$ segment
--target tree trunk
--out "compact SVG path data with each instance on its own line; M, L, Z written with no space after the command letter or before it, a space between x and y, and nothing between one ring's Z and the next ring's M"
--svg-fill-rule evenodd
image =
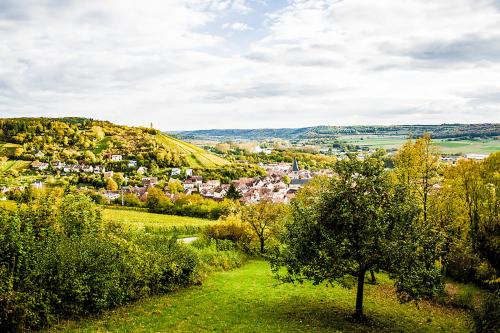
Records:
M263 254L264 252L264 238L260 238L260 253Z
M373 270L370 270L371 278L371 283L374 284L376 283L376 279L375 274Z
M363 310L363 303L364 283L366 271L366 267L363 263L360 267L358 275L357 295L356 298L356 307L355 318L358 320L362 320L364 319Z

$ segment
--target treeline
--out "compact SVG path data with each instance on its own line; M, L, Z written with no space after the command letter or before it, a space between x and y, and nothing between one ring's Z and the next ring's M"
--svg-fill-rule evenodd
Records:
M241 163L241 160L240 163L236 162L230 165L223 166L215 168L205 169L195 169L194 173L203 177L204 180L220 180L222 184L227 184L234 180L247 177L250 178L262 177L266 175L265 170L255 164Z
M207 149L213 151L231 161L245 161L252 164L256 164L261 163L265 164L276 163L292 163L296 159L299 163L301 168L312 170L327 169L332 168L336 161L335 157L325 155L316 153L312 153L288 149L273 149L270 154L263 153L251 153L248 149L242 148L237 145L229 143L225 143ZM227 167L228 172L231 172L231 168Z
M497 290L500 286L500 202L499 198L500 188L500 152L493 153L484 161L464 159L459 160L456 165L444 165L439 162L439 158L429 136L425 136L414 141L408 141L397 154L395 160L395 175L399 183L409 188L419 200L422 223L429 224L439 231L443 240L443 244L441 261L443 273L459 281L474 282Z
M313 139L316 138L333 138L340 135L354 135L358 134L375 135L421 136L426 133L430 133L433 138L460 138L493 137L500 136L500 124L493 123L491 124L453 124L431 125L403 125L381 126L321 126L301 128L265 129L249 129L245 130L233 129L188 131L176 133L179 137L189 139L243 140L261 140L273 138L278 138L288 140Z
M86 195L68 194L63 197L57 192L43 192L19 207L16 211L0 211L0 332L26 331L43 327L67 318L97 313L149 295L168 292L189 285L199 283L209 269L226 269L243 264L243 256L231 251L219 251L214 247L188 247L161 233L124 231L118 224L104 224L98 207Z
M240 203L227 199L220 201L204 198L198 194L188 195L180 194L175 200L171 200L162 190L155 188L150 188L148 192L147 198L145 203L141 203L135 196L125 196L125 203L130 206L135 207L147 207L149 212L156 213L203 218L215 220L223 216L229 215L238 209Z

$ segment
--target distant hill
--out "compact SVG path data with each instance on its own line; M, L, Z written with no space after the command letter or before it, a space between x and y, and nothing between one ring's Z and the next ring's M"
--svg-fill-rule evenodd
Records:
M441 125L404 125L382 126L322 126L298 128L264 129L222 129L173 132L177 137L184 139L206 139L229 140L259 140L273 138L277 138L289 140L314 139L317 138L331 138L349 135L376 135L421 136L424 132L429 132L433 138L462 138L491 137L500 136L500 124L443 124Z
M11 159L22 160L43 160L82 161L86 163L98 163L109 159L111 155L122 155L124 160L136 160L139 165L165 167L183 166L197 168L212 168L230 164L226 160L191 144L161 133L157 130L143 127L132 127L117 125L110 122L81 118L5 118L0 120L0 156L5 156Z

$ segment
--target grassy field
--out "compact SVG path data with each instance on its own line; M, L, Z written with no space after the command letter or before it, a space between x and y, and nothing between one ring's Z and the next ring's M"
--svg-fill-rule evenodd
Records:
M11 155L14 153L15 149L21 147L21 145L10 143L0 142L0 155L10 156Z
M417 307L413 304L400 304L397 300L394 290L385 276L379 275L380 285L366 285L365 310L369 320L366 324L354 323L351 318L355 301L355 291L339 287L315 286L308 284L299 285L277 284L271 275L268 264L263 261L252 261L244 267L228 272L214 273L200 286L193 287L167 295L146 299L110 312L94 319L65 323L50 330L52 332L64 331L69 332L212 332L466 332L470 331L468 313L464 311L431 304L424 302Z
M30 161L12 160L8 160L5 162L0 164L0 172L6 172L12 170L21 171L25 169L30 168L29 167L31 163Z
M170 215L149 213L144 211L139 211L123 209L110 209L108 208L103 210L103 220L106 222L117 222L126 226L129 227L143 230L147 228L169 230L177 231L186 235L198 233L203 227L216 222L205 219Z
M219 157L200 148L194 145L188 143L166 135L161 134L156 136L157 140L171 149L183 153L188 159L189 165L194 168L211 168L223 165L229 164L229 162L224 159Z
M459 153L466 154L471 153L488 154L500 150L500 140L489 139L487 140L466 140L452 141L441 139L433 139L435 146L439 148L440 152L450 154ZM350 136L348 137L342 137L341 140L354 145L362 145L377 148L386 148L384 149L399 148L408 139L404 137L386 136Z

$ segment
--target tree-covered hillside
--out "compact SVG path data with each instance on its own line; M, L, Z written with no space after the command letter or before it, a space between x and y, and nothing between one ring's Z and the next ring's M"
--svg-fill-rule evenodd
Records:
M403 125L381 126L322 126L299 128L263 129L234 129L186 131L174 133L179 137L185 139L218 139L229 140L233 139L256 140L273 138L277 138L289 140L300 139L329 138L348 135L391 135L406 136L410 135L416 137L421 136L425 133L430 133L433 138L465 138L488 137L500 136L500 124L443 124L441 125Z
M135 160L140 165L146 166L171 167L185 166L187 167L206 168L216 167L228 164L227 161L198 147L163 134L154 129L141 127L132 127L116 125L106 121L101 121L83 118L13 118L9 119L0 119L0 140L2 148L1 154L12 159L29 160L40 160L79 161L87 163L98 163L108 159L113 155L122 155L123 160Z

